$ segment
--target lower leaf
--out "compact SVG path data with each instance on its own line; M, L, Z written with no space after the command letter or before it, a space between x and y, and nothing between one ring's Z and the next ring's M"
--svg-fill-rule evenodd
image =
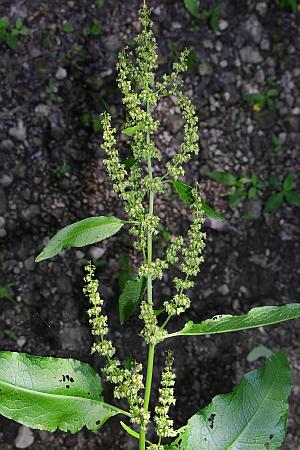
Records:
M102 385L99 375L87 364L71 359L63 359L59 358L30 356L24 353L0 352L0 414L29 427L53 432L58 429L75 433L81 430L85 426L94 432L98 429L111 417L123 411L105 403L101 397Z
M285 353L281 351L271 357L264 368L252 371L245 375L236 389L230 394L216 396L209 405L191 418L188 422L187 428L174 443L166 447L166 450L267 450L278 450L285 436L288 410L288 398L291 387L291 371Z

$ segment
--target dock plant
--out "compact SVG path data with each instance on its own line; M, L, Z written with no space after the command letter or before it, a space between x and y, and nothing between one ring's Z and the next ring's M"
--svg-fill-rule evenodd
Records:
M157 79L157 46L149 10L145 3L140 12L141 33L134 39L135 47L121 51L117 66L119 87L122 93L126 119L121 131L129 140L128 158L122 159L120 150L125 140L118 141L118 131L114 128L110 114L106 112L101 116L103 135L102 148L106 170L124 207L125 214L122 219L112 215L87 218L63 228L54 235L35 260L40 262L60 254L66 247L82 247L102 241L119 232L131 234L135 251L139 253L140 263L135 278L128 279L119 300L120 319L123 324L135 312L140 319L136 344L136 354L125 361L120 360L110 332L110 321L105 312L105 300L100 294L94 265L90 262L85 265L83 296L86 300L88 318L93 336L92 353L101 358L102 368L100 375L88 364L72 359L35 356L14 352L0 352L0 414L29 427L53 432L58 429L74 433L79 432L84 426L96 433L111 416L119 416L122 428L136 440L138 450L219 450L238 449L249 450L278 449L285 436L291 380L291 370L285 353L281 350L267 359L265 366L247 373L233 392L215 397L210 404L194 414L186 424L179 424L175 414L175 365L171 344L190 336L203 336L244 330L275 324L300 316L300 303L258 307L241 316L219 315L197 323L188 321L177 332L172 321L176 317L176 324L192 306L191 293L203 264L206 238L204 224L206 215L222 220L221 216L206 204L197 185L191 186L183 182L186 162L199 153L197 117L196 108L185 92L182 76L187 67L188 51L183 51L172 72ZM188 207L192 218L185 236L170 234L163 256L155 254L155 238L162 224L155 200L166 195L177 195ZM156 115L156 108L161 99L169 96L176 100L184 120L184 136L179 151L169 159L159 151L155 138L160 124ZM154 294L153 287L173 265L178 269L171 283L173 294L164 300ZM114 406L103 397L103 384L107 382L113 385ZM154 368L155 354L161 354L162 345L169 348L165 353L165 364L163 368ZM142 340L148 348L148 362L140 360ZM159 386L153 386L153 370L161 371Z

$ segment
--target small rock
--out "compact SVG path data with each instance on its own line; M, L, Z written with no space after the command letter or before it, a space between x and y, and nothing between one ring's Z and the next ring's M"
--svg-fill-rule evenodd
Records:
M263 61L262 57L259 52L256 48L249 46L243 47L240 51L241 58L243 62L251 64L258 64Z
M51 111L50 107L46 104L40 104L35 107L35 111L36 113L46 117L48 117Z
M184 124L184 120L180 117L174 117L174 115L171 119L170 125L171 127L172 133L177 134L177 132L183 128Z
M18 347L22 348L25 344L27 340L26 337L22 336L20 336L19 338L18 336L17 343Z
M209 76L213 74L213 70L212 66L206 63L203 63L199 65L198 71L200 76Z
M2 214L6 213L7 209L7 200L6 195L3 189L0 186L0 214Z
M100 259L105 253L105 249L101 248L102 247L98 247L94 246L96 247L91 247L88 252L89 257L93 260L96 261Z
M15 440L15 444L16 448L22 449L30 447L33 444L34 440L34 436L32 431L28 428L24 426L19 427L19 431L16 439Z
M254 114L255 119L259 125L263 130L272 128L274 126L276 119L276 111L274 110L263 110L259 112Z
M4 217L0 216L0 228L4 227L5 223L5 221Z
M249 199L245 201L244 208L245 213L250 216L254 219L258 219L261 217L262 207L262 201L259 199Z
M55 77L56 79L60 81L64 80L67 76L67 70L65 68L61 67L59 67L56 72Z
M2 141L1 140L0 146L0 150L5 151L9 151L13 150L15 146L13 142L11 140L7 139L6 139Z
M25 141L27 136L27 130L22 121L20 121L17 127L13 127L9 128L8 132L10 136L21 142Z
M224 285L219 286L217 290L221 295L226 296L228 295L230 291L228 286L226 284L222 284Z
M228 28L229 24L226 20L221 19L220 21L219 19L218 27L220 31L224 31L225 30Z
M294 132L296 133L300 131L300 122L299 118L295 116L291 116L284 119L284 125L286 129L287 132Z
M257 44L261 43L263 28L261 24L258 20L256 16L254 14L249 17L249 19L241 24L241 28L244 35L246 35L248 39L250 38L251 40Z
M13 176L8 174L2 174L4 175L0 176L0 183L4 188L10 186L12 184L13 180Z

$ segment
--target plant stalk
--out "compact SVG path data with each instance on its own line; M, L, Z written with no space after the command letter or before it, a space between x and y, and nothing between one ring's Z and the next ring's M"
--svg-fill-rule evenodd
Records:
M146 381L144 402L143 407L144 411L148 412L149 406L153 374L154 357L155 351L155 346L150 343L148 353L148 359ZM152 263L152 248L153 244L152 239L152 233L149 232L147 238L147 261L149 265ZM151 275L148 275L147 280L147 299L148 303L152 305L153 303L152 279ZM145 450L146 440L146 430L141 428L140 433L139 446L139 450ZM153 215L154 209L154 193L150 189L149 198L149 215ZM149 178L153 178L152 167L152 162L150 157L148 157L148 174ZM147 145L150 141L150 136L151 135L147 134ZM151 109L147 103L147 113Z

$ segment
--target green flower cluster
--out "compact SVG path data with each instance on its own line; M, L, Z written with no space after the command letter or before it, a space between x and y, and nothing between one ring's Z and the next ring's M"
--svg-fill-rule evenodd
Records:
M169 351L167 356L164 370L162 374L161 381L161 386L159 390L159 397L158 404L155 408L155 415L154 420L156 427L156 432L160 439L161 438L173 437L177 435L177 431L174 428L174 423L172 419L170 419L169 414L170 407L176 403L174 396L175 374L173 371L173 364L174 360L171 352Z
M146 343L150 344L155 345L162 341L168 333L159 327L157 322L157 318L152 306L144 300L141 305L141 310L140 317L144 322L144 327L141 334Z
M143 406L143 400L139 393L144 387L142 371L143 369L142 364L133 361L130 369L122 368L119 359L112 359L116 352L116 350L111 341L106 338L108 332L107 317L102 314L102 310L103 302L98 291L99 283L94 277L95 267L90 263L85 266L86 274L84 278L85 284L83 291L91 304L91 308L87 311L92 330L92 335L99 337L92 347L92 353L97 352L106 359L106 363L103 369L106 379L115 385L114 392L114 398L119 399L124 398L128 400L132 414L131 421L142 427L145 427L150 418L149 413L144 411Z

